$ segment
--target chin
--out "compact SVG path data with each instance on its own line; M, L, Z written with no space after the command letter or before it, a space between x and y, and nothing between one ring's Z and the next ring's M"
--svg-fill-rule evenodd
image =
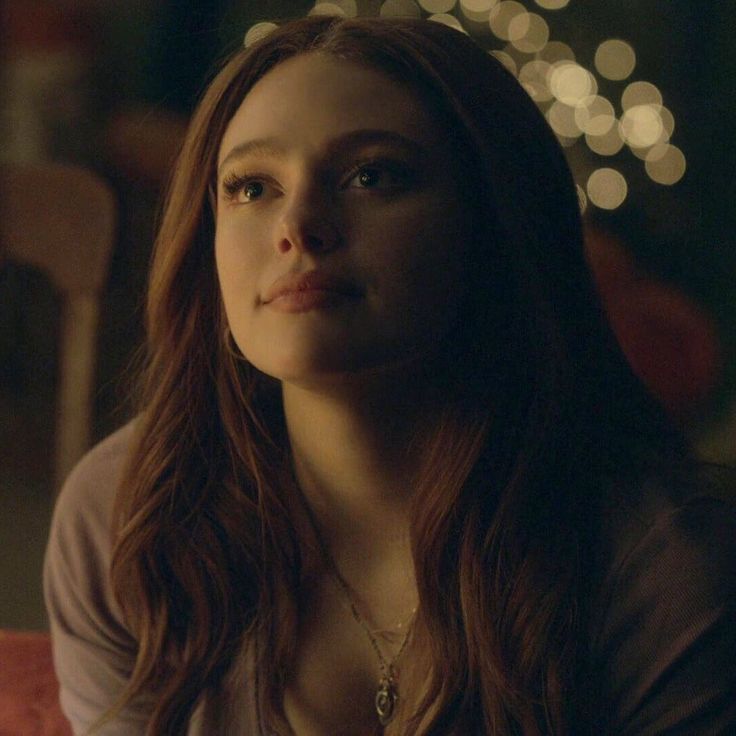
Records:
M281 382L304 388L314 388L365 383L385 379L404 379L421 371L426 364L426 354L402 352L379 356L374 352L369 355L348 355L343 351L340 355L326 356L311 356L310 360L296 359L288 361L266 361L259 363L253 362L254 366L267 375Z

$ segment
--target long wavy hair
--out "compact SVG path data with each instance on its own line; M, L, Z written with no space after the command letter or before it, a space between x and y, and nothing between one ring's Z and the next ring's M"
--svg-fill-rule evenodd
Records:
M441 351L436 383L443 402L424 444L411 539L420 604L412 647L428 659L427 676L415 707L401 725L403 734L568 734L579 715L576 693L584 659L587 589L598 534L601 503L612 481L638 478L658 463L686 453L683 441L628 368L605 321L584 257L577 195L562 152L539 110L509 72L462 33L428 21L312 17L286 23L252 46L235 53L211 83L196 110L174 172L153 257L147 303L147 359L133 446L116 501L111 583L138 644L136 666L120 704L153 690L155 703L147 734L183 734L197 702L220 684L245 640L258 640L259 705L270 725L288 732L282 698L296 644L308 553L292 516L294 487L278 386L236 354L223 336L226 326L214 261L214 215L209 193L215 179L217 152L226 126L252 86L280 61L314 50L376 69L417 93L442 126L462 161L464 189L472 204L475 232L468 302Z

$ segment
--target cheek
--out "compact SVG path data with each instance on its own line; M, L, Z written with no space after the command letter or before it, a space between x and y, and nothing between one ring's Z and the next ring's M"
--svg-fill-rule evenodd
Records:
M259 256L254 240L250 235L245 243L241 232L231 226L227 225L218 229L215 238L215 260L221 293L227 317L233 332L237 330L239 324L250 312L256 303L258 270Z
M396 306L404 305L412 313L418 310L433 312L440 309L452 309L454 303L459 300L465 289L467 256L470 249L469 229L463 219L452 214L446 202L438 202L432 207L423 207L411 215L384 220L375 232L380 236L375 240L373 249L368 248L368 255L377 284L383 283Z

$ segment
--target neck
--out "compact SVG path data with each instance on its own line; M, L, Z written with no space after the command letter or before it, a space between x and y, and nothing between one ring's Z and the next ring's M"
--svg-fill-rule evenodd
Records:
M409 385L386 381L375 381L370 384L333 386L328 389L305 388L289 384L283 384L283 402L296 478L315 519L320 534L336 563L348 579L366 572L393 557L410 555L409 524L415 474L421 461L421 442L416 430L429 410L426 401ZM359 558L363 570L356 570Z

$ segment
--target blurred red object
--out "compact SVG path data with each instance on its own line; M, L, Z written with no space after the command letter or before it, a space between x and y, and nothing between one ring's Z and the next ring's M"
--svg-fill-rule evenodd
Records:
M617 237L588 223L586 227L586 255L614 333L634 372L675 418L685 419L704 405L717 385L722 371L721 349L716 324L694 301L673 287L644 275L637 267L635 260Z
M58 697L59 688L53 667L50 637L48 633L0 630L0 736L72 736L72 731L59 706Z
M38 51L48 52L71 46L86 49L95 45L98 35L95 21L98 10L92 2L76 2L53 0L24 0L11 2L0 2L0 33L3 54L7 56Z

